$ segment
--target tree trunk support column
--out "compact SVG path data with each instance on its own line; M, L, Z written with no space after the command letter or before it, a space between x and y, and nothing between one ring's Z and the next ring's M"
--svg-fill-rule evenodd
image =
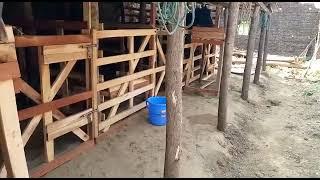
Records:
M266 62L268 54L268 46L269 32L271 23L270 16L269 14L268 16L268 21L266 29L266 32L264 46L264 51L263 60L262 71L266 71Z
M182 85L183 63L184 37L184 29L180 28L172 35L168 37L167 42L167 58L165 70L166 75L165 78L165 88L167 101L166 105L167 113L166 112L168 122L166 126L166 149L165 156L164 177L179 177L180 165L179 159L181 148L180 141L181 137L182 121ZM181 17L175 17L180 19L184 13L183 3L179 2L178 10Z
M223 131L225 130L227 119L229 100L228 90L229 84L229 79L231 71L232 61L232 57L234 46L235 35L237 26L237 22L239 9L239 2L230 2L230 4L228 10L229 11L228 20L226 31L226 36L224 50L224 54L222 68L222 72L220 86L219 100L218 115L218 127L217 125L218 130Z
M243 77L242 90L241 97L243 100L247 100L248 98L249 88L251 72L252 68L253 56L255 44L255 38L258 25L259 21L259 17L260 7L257 3L255 6L253 15L251 19L251 23L248 40L247 50L246 61Z

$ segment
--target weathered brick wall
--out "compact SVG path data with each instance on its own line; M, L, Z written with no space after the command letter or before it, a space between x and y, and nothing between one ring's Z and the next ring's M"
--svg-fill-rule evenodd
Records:
M295 56L299 55L316 35L318 31L318 26L320 18L320 9L315 8L313 4L302 4L298 2L279 2L278 5L282 10L278 12L271 15L271 23L268 49L270 54L280 55L287 56ZM245 50L247 45L247 40L248 36L237 35L237 37L235 41L235 45L237 48ZM256 38L256 49L258 46L258 41L260 30L259 28Z

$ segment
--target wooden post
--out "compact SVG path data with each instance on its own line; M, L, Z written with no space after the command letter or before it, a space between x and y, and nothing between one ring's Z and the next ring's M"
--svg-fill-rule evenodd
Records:
M151 2L150 5L151 6L150 9L151 7L150 12L150 23L154 29L155 27L156 29L156 6L154 2Z
M1 152L4 162L8 177L21 178L29 178L27 165L24 150L24 146L22 141L20 128L18 114L16 106L16 101L13 82L12 80L8 80L0 82L0 91L1 89L0 97L1 101L0 102L0 132Z
M219 96L220 88L221 77L223 61L224 49L225 43L222 44L224 45L220 45L219 58L217 74L216 79L216 89L218 92L217 96L218 94ZM225 8L224 11L224 25L225 33L227 29L228 15L228 8Z
M231 71L232 61L232 57L234 46L235 35L237 26L237 22L239 9L239 2L230 2L230 4L228 8L229 13L228 17L228 21L226 31L226 37L225 42L223 62L222 73L220 88L219 100L218 115L218 124L217 126L218 130L223 131L225 130L228 114L229 97L228 92L229 83L229 79Z
M50 102L51 86L50 75L50 71L49 64L45 64L43 58L44 58L43 53L43 47L38 47L38 55L40 72L41 90L42 101L43 103ZM47 133L47 125L53 122L53 120L52 111L48 111L50 112L43 113L43 128L44 140L45 154L45 158L47 162L54 160L54 141L52 140L48 140Z
M258 56L256 66L254 78L253 83L255 84L259 84L259 80L262 66L262 62L264 46L265 35L266 33L266 28L264 24L262 24L260 34L259 47L258 52ZM263 14L260 15L263 16Z
M258 25L259 21L259 17L260 7L258 4L256 4L254 10L254 12L251 19L251 23L248 40L247 50L246 61L243 77L242 90L241 97L243 100L247 100L248 98L249 86L251 73L252 67L253 56L255 45L255 38Z
M165 70L166 76L165 75L166 82L165 84L167 101L166 105L167 113L166 113L168 122L166 126L166 149L165 156L164 177L179 177L180 166L179 161L179 156L181 148L180 142L182 125L182 88L183 62L184 40L184 29L178 28L176 32L172 35L167 37L167 53ZM183 3L179 1L178 11L177 9L179 15L176 19L181 19L184 13Z
M266 29L265 39L264 44L264 51L263 60L262 71L266 71L266 64L268 53L268 45L269 33L271 22L270 15L266 16L268 17L268 21Z
M146 2L140 2L140 10L139 19L139 23L144 24L146 23Z

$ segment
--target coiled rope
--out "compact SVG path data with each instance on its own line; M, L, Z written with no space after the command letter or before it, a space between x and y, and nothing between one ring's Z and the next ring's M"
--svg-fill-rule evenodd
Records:
M157 2L158 11L157 15L162 25L168 34L171 35L175 33L178 28L178 27L185 28L185 29L189 28L193 25L195 17L195 8L196 4L195 2L191 2L191 9L189 6L188 2L184 2L183 4L185 11L184 10L184 15L179 19L176 18L181 16L180 15L180 11L178 11L178 7L180 2ZM185 25L181 23L183 23L185 19L187 14L189 13L192 12L192 19L191 23L187 26L183 26ZM167 26L172 24L173 28L170 32L167 27Z

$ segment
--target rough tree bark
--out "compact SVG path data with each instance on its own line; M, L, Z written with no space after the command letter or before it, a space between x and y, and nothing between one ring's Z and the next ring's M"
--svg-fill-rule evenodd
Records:
M263 25L261 26L260 37L259 43L258 56L256 66L254 78L253 83L255 84L259 84L259 80L261 72L262 64L263 59L262 59L264 55L264 44L266 31L266 27Z
M223 63L222 68L222 72L220 88L219 100L218 115L218 124L217 126L218 130L223 131L225 130L228 114L229 97L228 92L229 82L230 72L231 74L232 57L234 46L235 35L237 26L237 22L239 9L239 2L230 2L230 4L228 10L229 11L228 20L226 31L226 37L225 41Z
M179 156L181 149L180 141L181 137L182 121L182 81L183 61L184 39L184 29L180 28L172 35L168 36L167 45L167 58L165 70L166 74L165 79L165 88L167 100L166 106L167 110L167 114L166 112L168 122L166 128L166 149L165 156L164 177L179 177L180 165L179 160ZM182 2L180 2L178 8L179 13L180 17L175 17L181 19L184 13L184 10Z
M270 15L268 15L268 21L266 31L264 46L264 50L263 61L262 70L265 71L266 71L266 62L268 54L268 46L269 32L271 23L270 19Z
M220 92L220 86L222 70L223 61L224 49L225 43L222 43L224 44L220 46L219 59L217 74L216 81L216 88L218 91L218 96ZM224 11L224 27L225 33L227 29L228 15L228 8L225 8Z
M243 100L247 100L248 98L249 89L250 79L252 67L253 56L255 44L255 38L258 25L259 21L259 18L260 6L256 4L254 10L254 12L251 19L251 23L248 40L247 50L246 61L243 77L242 90L241 97Z

